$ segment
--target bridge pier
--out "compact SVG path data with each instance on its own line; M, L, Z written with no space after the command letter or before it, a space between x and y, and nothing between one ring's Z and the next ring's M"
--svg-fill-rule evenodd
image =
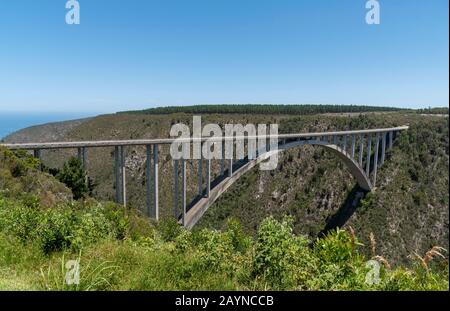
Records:
M209 159L207 159L206 165L206 197L208 197L209 199L211 187L211 160Z
M114 165L115 185L115 191L116 189L115 199L116 203L120 204L122 200L121 197L121 191L120 172L120 153L119 146L115 146L114 153Z
M356 141L355 134L352 134L351 152L351 156L353 160L355 156L355 147Z
M77 148L77 157L80 162L81 162L83 170L86 172L85 181L86 185L88 183L87 166L87 148L85 147L79 147L81 148Z
M115 175L116 199L116 203L126 206L126 177L124 153L124 146L115 146L114 158L115 162L115 167L114 171Z
M370 171L370 167L371 151L372 139L372 135L370 132L368 135L367 149L366 170L366 175L369 176Z
M41 170L42 170L43 166L42 165L41 154L41 150L39 149L34 149L33 152L34 159L35 158L39 160L39 164L38 169Z
M146 212L147 216L151 217L151 207L152 203L151 194L152 191L151 186L151 145L146 145Z
M186 161L183 157L183 159L181 159L182 167L182 212L182 222L183 226L185 226L186 214L187 210L185 209L187 208L186 199L187 188L186 181Z
M375 149L374 160L373 181L373 187L377 186L376 185L377 171L378 160L379 152L379 148L380 134L378 133L376 133Z
M383 133L382 134L382 141L381 158L380 165L383 165L385 160L386 141L386 139L387 133L385 132Z
M123 205L126 206L126 173L125 162L124 151L125 147L123 146L118 146L116 150L117 151L116 164L116 196L117 194L117 190L119 194L116 198L118 203Z
M225 167L225 144L226 143L222 142L222 155L220 169L220 175L222 176L224 175Z
M89 180L88 175L88 164L87 153L87 149L86 147L82 147L82 166L85 173L85 182L87 186Z
M179 191L179 175L178 171L179 167L179 160L174 160L174 190L173 213L176 220L178 220L178 209L179 197L178 199Z
M343 151L346 152L347 144L347 135L343 135L342 148Z
M159 149L158 144L154 144L153 147L153 199L154 203L153 210L153 217L157 220L159 220Z
M390 131L389 134L389 148L390 150L393 146L393 131Z
M363 167L363 160L364 144L364 136L365 135L361 134L359 136L360 141L359 154L359 164L362 169Z
M121 164L120 163L121 171L121 176L122 196L122 203L125 207L127 203L126 178L126 168L125 164L126 160L125 151L125 146L121 146L120 148L120 152Z
M203 163L202 156L201 154L201 159L198 160L198 194L200 197L203 193Z
M77 148L77 156L78 160L82 163L83 162L82 155L82 148Z
M81 147L77 149L77 155L78 159L82 164L82 166L85 171L87 170L87 148L85 147Z

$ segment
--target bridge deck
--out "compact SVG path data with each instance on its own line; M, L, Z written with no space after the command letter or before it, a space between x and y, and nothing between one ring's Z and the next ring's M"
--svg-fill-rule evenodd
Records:
M152 145L161 144L170 144L174 142L189 143L209 141L210 142L238 140L256 139L260 136L246 136L224 137L207 137L203 136L202 138L188 138L184 139L176 138L143 139L129 140L114 140L92 141L59 142L33 143L10 143L0 144L0 145L10 149L22 149L26 150L47 149L80 148L127 146ZM402 126L398 127L360 130L344 131L322 132L304 133L282 134L277 135L276 138L281 139L306 138L311 137L353 135L377 133L382 133L394 131L399 131L408 129L408 126ZM275 136L267 135L267 140Z

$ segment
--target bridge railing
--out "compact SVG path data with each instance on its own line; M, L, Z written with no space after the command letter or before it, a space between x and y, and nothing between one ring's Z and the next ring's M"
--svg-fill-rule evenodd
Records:
M127 205L125 153L126 147L135 146L145 146L146 150L145 176L146 192L146 202L147 212L150 217L159 219L159 151L160 145L167 145L175 142L188 144L210 142L224 142L254 139L260 139L262 136L236 136L232 137L169 138L157 139L115 140L35 143L8 143L0 145L13 150L32 150L35 157L41 159L41 150L76 149L78 157L85 167L88 160L87 148L114 147L114 163L115 197L116 202ZM269 135L264 136L268 140L277 139L279 148L290 142L299 140L312 141L318 141L335 146L344 154L355 161L368 177L372 174L372 186L375 187L377 170L378 165L384 163L386 150L392 147L396 133L408 129L408 125L397 127L359 130ZM181 166L181 202L182 208L181 217L183 225L187 211L186 194L186 159L174 160L174 215L180 219L178 212L179 182L180 164ZM199 159L198 172L198 196L204 196L208 197L211 191L211 159ZM231 159L222 158L220 165L220 175L224 179L233 177L233 155ZM205 163L205 178L203 178L203 163ZM375 144L375 150L372 152L372 144ZM228 167L225 172L226 162ZM364 154L366 158L363 162Z

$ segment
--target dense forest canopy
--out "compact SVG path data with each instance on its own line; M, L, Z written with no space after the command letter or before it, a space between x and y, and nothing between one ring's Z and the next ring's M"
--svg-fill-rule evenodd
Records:
M238 105L228 104L230 105L200 105L176 107L178 106L152 108L143 110L118 112L121 113L146 114L156 115L160 114L183 113L206 114L229 114L233 113L242 114L266 114L270 115L274 114L301 115L308 115L320 113L349 113L372 112L381 112L405 110L400 108L388 107L365 106L353 105L267 105L258 104Z

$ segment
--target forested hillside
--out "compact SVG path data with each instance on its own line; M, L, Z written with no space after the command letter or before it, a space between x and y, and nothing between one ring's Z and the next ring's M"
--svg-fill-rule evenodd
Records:
M361 251L362 245L355 230L334 230L321 239L313 239L292 233L293 219L287 216L278 221L271 217L265 218L259 226L255 237L245 234L238 219L229 219L223 231L205 230L186 231L173 221L167 220L155 223L133 211L112 203L102 202L87 198L73 201L69 189L49 175L37 170L39 163L24 153L15 154L0 147L0 290L281 290L448 290L448 262L442 260L446 251L436 246L423 253L413 253L408 267L391 266L377 246L377 241L373 237L371 243L372 253L366 257ZM66 279L66 264L68 260L76 260L80 265L80 284L67 284ZM369 258L379 262L380 272L376 278L371 277L373 264L367 265ZM59 199L48 200L50 193ZM42 181L31 185L29 181L36 180Z
M280 132L299 132L356 129L410 125L410 129L402 134L395 142L378 174L376 191L367 195L357 187L355 181L342 163L331 154L319 147L306 146L286 152L280 159L279 167L274 171L262 172L256 169L248 173L227 191L207 212L197 228L225 229L228 218L233 217L240 220L246 234L255 235L262 220L271 215L280 220L287 214L293 218L294 232L314 239L336 227L347 228L352 227L365 246L360 250L366 254L371 253L369 237L371 231L377 241L377 247L391 264L409 264L408 256L413 252L423 253L435 245L448 245L448 117L434 116L422 116L413 111L333 115L320 114L297 116L282 114L202 114L203 123L276 123L280 123ZM164 138L168 136L171 125L180 122L191 125L193 113L154 114L121 114L100 116L86 121L68 132L63 140ZM93 192L96 198L104 200L114 199L113 160L114 153L112 147L88 150L88 172L95 186ZM145 203L145 149L141 147L127 148L126 159L129 209L143 211ZM173 200L173 165L167 147L162 147L160 161L160 211L163 218L172 218ZM60 152L43 152L44 163L51 167L60 167L77 151L68 150ZM197 162L193 161L188 170L188 199L192 199L197 191ZM212 161L213 177L219 174L219 161Z
M275 114L298 115L308 115L322 113L350 113L373 112L397 111L406 109L387 107L353 105L267 105L250 104L248 105L207 105L159 107L137 111L127 111L121 113L144 114L154 115L163 114L179 113L200 114L256 114L271 115Z

